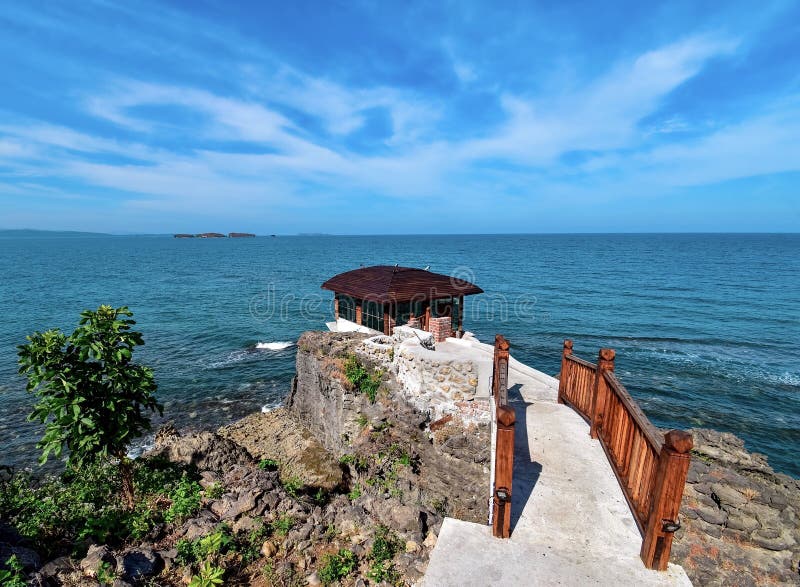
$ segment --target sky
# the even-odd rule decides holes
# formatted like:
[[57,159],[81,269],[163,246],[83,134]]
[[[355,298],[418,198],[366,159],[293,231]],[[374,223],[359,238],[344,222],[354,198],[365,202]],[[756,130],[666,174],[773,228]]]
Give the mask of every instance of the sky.
[[610,232],[800,232],[800,2],[670,2],[336,1],[46,2],[5,0],[0,11],[0,227],[133,233],[218,232],[372,234]]

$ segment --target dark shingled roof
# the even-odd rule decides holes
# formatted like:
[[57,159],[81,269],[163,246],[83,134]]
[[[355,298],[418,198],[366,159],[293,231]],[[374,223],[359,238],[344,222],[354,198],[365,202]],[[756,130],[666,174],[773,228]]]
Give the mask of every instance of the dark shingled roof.
[[383,303],[433,299],[454,296],[462,296],[483,293],[481,288],[465,280],[420,269],[381,265],[352,270],[336,275],[322,284],[322,288],[359,299],[364,299]]

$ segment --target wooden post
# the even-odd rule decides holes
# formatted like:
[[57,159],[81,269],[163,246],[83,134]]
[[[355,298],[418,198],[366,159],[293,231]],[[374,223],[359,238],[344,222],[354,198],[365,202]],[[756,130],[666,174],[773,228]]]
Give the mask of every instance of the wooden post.
[[427,306],[425,310],[424,321],[423,329],[429,332],[430,326],[431,311],[430,306]]
[[356,314],[355,321],[356,319],[356,324],[361,325],[362,323],[362,305],[359,303],[356,307]]
[[667,568],[674,532],[680,527],[678,516],[690,462],[690,451],[693,446],[692,435],[685,431],[672,430],[665,434],[665,439],[660,452],[651,508],[645,528],[645,533],[640,555],[646,567],[662,571]]
[[498,406],[496,423],[497,429],[495,459],[495,470],[493,500],[493,536],[500,538],[510,538],[511,510],[511,501],[513,474],[515,419],[515,412],[510,406]]
[[338,320],[339,316],[339,301],[338,297],[334,297],[334,312],[335,320]]
[[615,350],[607,348],[603,348],[599,351],[597,367],[593,389],[592,404],[590,415],[590,434],[591,438],[597,438],[597,431],[603,424],[604,411],[608,389],[604,375],[606,371],[614,371]]
[[391,304],[387,303],[383,305],[383,331],[385,335],[391,335],[392,326],[390,321],[392,316],[391,309]]
[[507,401],[507,390],[508,372],[509,352],[510,344],[501,334],[497,334],[495,338],[492,388],[495,399],[496,406],[506,405]]
[[567,357],[572,354],[573,345],[573,341],[569,339],[565,339],[563,344],[561,370],[559,377],[558,403],[562,404],[565,403],[566,388],[568,376],[569,364]]

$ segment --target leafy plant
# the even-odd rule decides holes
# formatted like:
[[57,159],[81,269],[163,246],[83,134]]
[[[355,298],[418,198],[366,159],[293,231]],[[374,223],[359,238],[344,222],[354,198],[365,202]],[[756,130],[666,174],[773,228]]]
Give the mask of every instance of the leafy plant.
[[212,587],[224,584],[223,578],[225,573],[224,569],[213,565],[208,559],[201,566],[199,570],[199,574],[192,577],[189,583],[189,587]]
[[392,560],[402,546],[401,541],[385,526],[379,526],[376,531],[372,548],[369,555],[371,562],[370,568],[367,574],[367,577],[378,583],[385,581],[394,584],[399,583],[400,575],[393,565]]
[[195,514],[200,509],[202,497],[202,487],[195,481],[191,480],[185,475],[184,475],[170,496],[172,503],[164,515],[164,520],[169,523],[182,521]]
[[97,572],[97,576],[98,582],[102,585],[109,585],[113,584],[116,578],[116,573],[114,568],[109,562],[105,561],[99,565]]
[[8,569],[0,569],[0,585],[7,587],[25,587],[27,584],[25,577],[23,566],[16,555],[12,555],[6,562]]
[[294,525],[294,518],[287,514],[283,514],[278,518],[272,521],[271,526],[272,530],[276,533],[281,536],[286,536],[291,529]]
[[281,479],[281,484],[284,489],[288,495],[296,499],[297,499],[299,495],[299,490],[303,487],[303,482],[297,477],[289,477],[285,479]]
[[344,361],[344,375],[348,382],[356,389],[367,396],[371,403],[375,403],[383,374],[382,370],[376,370],[370,374],[364,365],[357,359],[355,355],[351,355]]
[[259,467],[264,470],[273,471],[278,469],[278,463],[275,459],[264,458],[259,463]]
[[204,494],[206,498],[211,499],[219,499],[224,494],[225,488],[223,484],[219,482],[213,482],[209,487],[205,489]]
[[348,494],[348,498],[352,501],[354,501],[359,498],[362,494],[362,490],[360,485],[356,484],[351,490]]
[[324,584],[329,585],[346,577],[355,570],[357,563],[357,557],[352,551],[345,549],[341,549],[335,554],[329,554],[324,557],[323,561],[323,565],[318,572],[318,577]]
[[46,462],[50,454],[60,457],[67,448],[65,460],[68,466],[77,467],[102,459],[112,458],[118,461],[122,494],[128,509],[134,505],[134,490],[132,464],[126,453],[130,442],[150,428],[150,412],[162,413],[163,409],[153,396],[157,388],[151,368],[132,362],[134,348],[144,344],[142,334],[130,329],[136,322],[131,319],[132,313],[127,307],[114,308],[103,304],[95,311],[82,311],[78,328],[68,337],[58,329],[35,333],[27,337],[28,343],[18,347],[19,373],[28,379],[26,390],[36,396],[36,403],[27,419],[45,424],[45,432],[37,446],[42,450],[41,463]]
[[356,421],[360,428],[364,428],[369,424],[369,420],[368,417],[363,414],[359,414],[356,420]]

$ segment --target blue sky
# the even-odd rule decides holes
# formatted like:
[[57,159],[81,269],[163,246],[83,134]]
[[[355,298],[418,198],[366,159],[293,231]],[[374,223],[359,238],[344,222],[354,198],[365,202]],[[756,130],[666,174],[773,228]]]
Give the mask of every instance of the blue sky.
[[636,232],[661,231],[800,231],[800,2],[396,2],[173,2],[87,2],[4,2],[0,16],[0,227],[142,232],[254,231],[262,234],[306,232],[355,233]]

